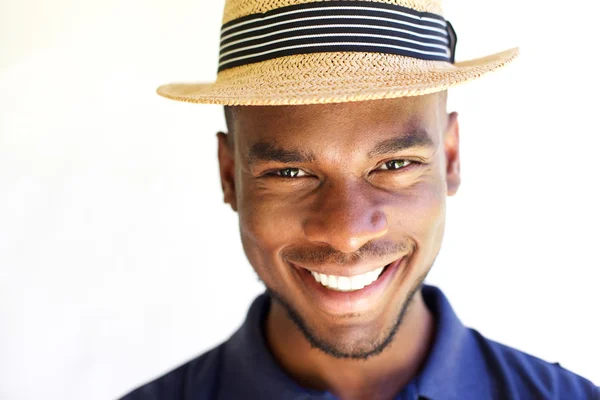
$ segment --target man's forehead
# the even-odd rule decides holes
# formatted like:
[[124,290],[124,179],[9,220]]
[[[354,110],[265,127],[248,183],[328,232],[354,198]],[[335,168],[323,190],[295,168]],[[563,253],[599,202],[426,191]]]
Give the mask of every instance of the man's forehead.
[[397,119],[404,116],[408,118],[412,115],[436,108],[440,108],[441,105],[445,106],[445,92],[426,95],[364,101],[322,104],[296,105],[268,106],[241,106],[233,107],[236,118],[241,119],[245,125],[259,125],[263,122],[276,122],[280,120],[300,120],[307,123],[324,119],[337,119],[346,120],[350,117],[374,115],[381,116],[392,116]]
[[275,149],[284,150],[291,148],[319,148],[319,146],[342,146],[351,144],[371,153],[384,153],[386,149],[405,147],[434,147],[439,141],[440,115],[444,110],[439,105],[438,99],[432,96],[416,96],[411,98],[380,100],[376,101],[320,105],[245,107],[238,113],[236,132],[243,155],[247,155],[249,159],[260,159],[262,154],[273,154]]

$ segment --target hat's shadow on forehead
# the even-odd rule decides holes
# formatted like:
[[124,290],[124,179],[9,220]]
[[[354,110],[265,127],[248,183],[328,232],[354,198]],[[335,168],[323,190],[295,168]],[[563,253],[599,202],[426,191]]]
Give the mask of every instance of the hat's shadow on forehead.
[[417,130],[429,130],[433,140],[439,127],[439,120],[445,113],[446,98],[445,93],[435,93],[429,95],[354,102],[306,105],[260,106],[237,106],[233,112],[235,120],[234,128],[236,137],[241,136],[247,147],[258,141],[268,141],[282,145],[289,142],[301,143],[304,138],[323,144],[336,139],[345,137],[354,141],[369,141],[369,135],[375,140],[387,135],[399,135]]

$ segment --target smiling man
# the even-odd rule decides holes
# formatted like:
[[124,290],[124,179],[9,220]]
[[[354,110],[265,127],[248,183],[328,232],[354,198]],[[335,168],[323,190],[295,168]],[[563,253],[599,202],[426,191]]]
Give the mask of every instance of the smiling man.
[[441,290],[423,283],[440,250],[444,234],[447,196],[455,194],[460,184],[459,129],[457,114],[446,111],[447,89],[502,67],[517,56],[517,48],[463,63],[454,63],[456,36],[451,24],[441,16],[441,6],[436,0],[326,1],[302,0],[227,0],[224,14],[218,80],[211,84],[180,83],[161,86],[158,93],[179,101],[224,104],[228,132],[218,132],[218,155],[224,200],[238,213],[242,244],[248,260],[267,289],[253,303],[241,328],[221,345],[126,395],[125,400],[282,399],[426,399],[430,400],[509,399],[600,399],[599,390],[591,382],[559,366],[487,339],[461,323]]
[[420,287],[440,248],[444,227],[446,195],[455,193],[459,183],[458,130],[456,114],[447,115],[445,111],[446,97],[443,92],[429,95],[372,101],[319,105],[238,107],[228,110],[229,134],[219,133],[219,155],[225,199],[239,213],[242,241],[250,262],[267,287],[272,302],[265,320],[265,338],[276,361],[302,385],[322,390],[330,388],[341,398],[393,398],[421,368],[432,341],[435,322],[423,299]]

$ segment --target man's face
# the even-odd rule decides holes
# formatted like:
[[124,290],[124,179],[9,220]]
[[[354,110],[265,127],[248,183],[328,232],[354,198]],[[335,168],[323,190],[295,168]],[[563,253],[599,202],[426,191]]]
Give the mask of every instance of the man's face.
[[219,156],[225,200],[238,212],[242,243],[249,261],[260,278],[312,344],[335,356],[361,358],[379,352],[389,343],[414,292],[421,284],[439,252],[444,231],[446,196],[454,194],[459,185],[458,128],[455,115],[445,113],[445,93],[422,96],[321,105],[235,107],[231,130],[234,136],[234,145],[219,133]]

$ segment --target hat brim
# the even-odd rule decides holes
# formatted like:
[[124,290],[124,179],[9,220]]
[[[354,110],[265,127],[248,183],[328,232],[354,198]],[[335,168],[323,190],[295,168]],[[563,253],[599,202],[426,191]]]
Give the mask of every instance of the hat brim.
[[268,105],[319,104],[370,100],[421,95],[437,92],[474,80],[488,73],[499,69],[514,60],[519,55],[519,48],[513,48],[484,57],[452,64],[445,62],[421,60],[407,57],[378,53],[316,53],[288,56],[237,67],[222,71],[214,83],[172,83],[160,86],[156,90],[159,95],[173,100],[195,103],[229,105]]

